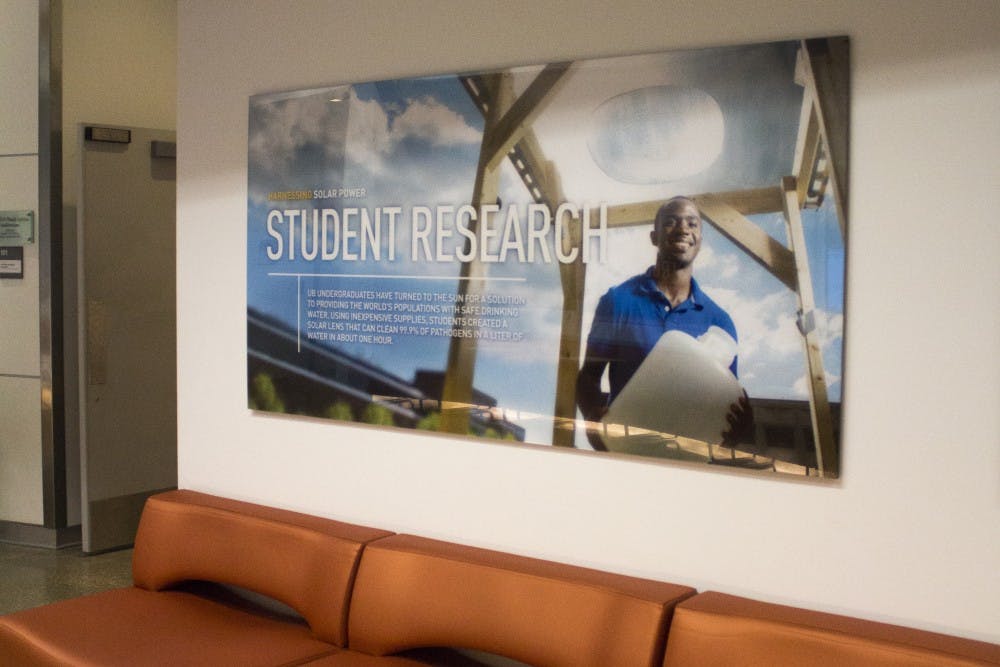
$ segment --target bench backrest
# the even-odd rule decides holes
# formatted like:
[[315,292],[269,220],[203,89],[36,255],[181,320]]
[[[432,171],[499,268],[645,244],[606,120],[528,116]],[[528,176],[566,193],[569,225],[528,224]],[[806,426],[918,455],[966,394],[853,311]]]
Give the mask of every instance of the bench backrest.
[[875,667],[938,667],[1000,664],[1000,646],[987,643],[870,621],[763,602],[707,591],[677,605],[669,633],[664,667],[680,667],[695,664],[706,667],[722,667],[734,664],[755,665],[833,667],[860,665]]
[[351,588],[360,554],[365,543],[392,533],[313,516],[222,498],[186,490],[177,490],[154,496],[147,500],[137,533],[133,558],[133,578],[136,586],[149,590],[160,590],[187,581],[208,581],[240,587],[282,602],[297,611],[306,621],[317,638],[341,646],[345,646],[347,611]]
[[356,579],[349,620],[349,648],[381,656],[419,647],[448,647],[473,649],[504,656],[539,667],[605,667],[612,665],[660,666],[666,631],[674,604],[694,593],[689,587],[642,579],[406,535],[397,535],[371,542],[364,551]]

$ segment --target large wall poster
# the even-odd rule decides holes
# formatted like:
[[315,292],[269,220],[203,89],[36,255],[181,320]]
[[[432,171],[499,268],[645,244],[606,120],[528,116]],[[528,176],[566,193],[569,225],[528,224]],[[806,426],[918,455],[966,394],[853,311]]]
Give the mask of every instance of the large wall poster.
[[824,477],[838,476],[842,361],[847,183],[848,41],[830,38],[568,62],[477,73],[361,83],[251,97],[249,111],[248,180],[248,395],[251,409],[531,443]]

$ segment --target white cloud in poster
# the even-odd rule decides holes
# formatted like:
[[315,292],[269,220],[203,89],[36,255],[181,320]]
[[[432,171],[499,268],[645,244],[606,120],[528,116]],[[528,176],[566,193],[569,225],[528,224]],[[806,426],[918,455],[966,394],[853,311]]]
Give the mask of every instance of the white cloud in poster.
[[741,363],[758,355],[765,356],[773,363],[801,352],[800,337],[795,326],[795,296],[790,292],[775,292],[759,298],[751,298],[735,290],[705,287],[712,298],[729,313],[737,328]]
[[251,125],[251,134],[249,138],[249,161],[264,173],[280,176],[290,176],[289,169],[302,150],[308,146],[320,147],[327,158],[340,159],[343,148],[343,113],[338,106],[330,103],[325,95],[312,95],[307,97],[295,98],[276,103],[257,106],[252,110],[259,115]]
[[364,165],[372,174],[384,174],[391,165],[389,161],[394,151],[404,142],[411,139],[421,140],[434,147],[448,147],[480,143],[482,134],[467,124],[462,116],[432,97],[426,96],[418,99],[408,99],[403,109],[394,109],[392,114],[377,100],[364,100],[352,99],[347,132],[347,156],[357,164]]
[[723,280],[729,280],[736,277],[740,271],[740,263],[738,258],[731,253],[720,253],[714,250],[711,246],[703,245],[697,259],[699,270],[704,271],[712,272],[719,278]]
[[[792,389],[796,398],[808,399],[809,393],[808,375],[802,374],[793,384]],[[831,372],[830,370],[825,370],[825,379],[828,390],[841,380],[839,375]],[[839,396],[827,396],[832,400],[837,400]]]
[[382,171],[383,158],[389,151],[392,145],[389,132],[389,116],[377,100],[359,100],[352,98],[350,104],[349,117],[346,135],[347,154],[351,161],[365,166],[374,173]]
[[448,146],[479,143],[482,135],[479,131],[469,126],[462,116],[432,97],[426,96],[416,100],[409,100],[405,110],[392,122],[392,134],[397,142],[405,138],[412,137],[423,139],[434,146]]
[[842,313],[831,313],[821,310],[817,310],[821,348],[828,349],[833,346],[840,346],[842,341],[844,322]]

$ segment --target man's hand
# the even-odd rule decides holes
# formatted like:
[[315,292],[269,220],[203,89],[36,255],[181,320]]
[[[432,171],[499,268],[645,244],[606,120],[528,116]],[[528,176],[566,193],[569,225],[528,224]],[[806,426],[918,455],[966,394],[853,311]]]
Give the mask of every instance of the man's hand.
[[741,443],[754,443],[754,422],[753,411],[747,395],[744,389],[743,396],[735,403],[731,404],[727,416],[728,429],[722,432],[722,444],[727,447],[735,448]]
[[[584,415],[589,425],[586,429],[586,434],[588,441],[595,451],[608,451],[607,447],[602,437],[603,429],[599,427],[599,423],[608,410],[607,406],[600,406],[597,410],[589,415]],[[597,425],[597,427],[591,426],[593,424]]]
[[[585,420],[596,425],[608,411],[608,395],[601,391],[600,385],[607,361],[598,362],[585,360],[577,378],[576,391],[576,402]],[[602,429],[590,427],[586,429],[588,441],[596,451],[608,451],[601,436]]]

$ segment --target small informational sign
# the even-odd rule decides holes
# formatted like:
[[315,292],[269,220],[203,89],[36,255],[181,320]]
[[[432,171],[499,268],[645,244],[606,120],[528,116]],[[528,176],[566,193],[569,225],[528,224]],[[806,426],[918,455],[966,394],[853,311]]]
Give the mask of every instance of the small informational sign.
[[0,211],[0,246],[24,246],[35,242],[34,229],[34,211],[27,210],[25,211]]
[[131,131],[127,129],[117,128],[89,126],[85,128],[85,140],[92,141],[127,144],[131,142]]
[[17,246],[13,247],[0,247],[0,279],[23,279],[24,274],[23,247]]

